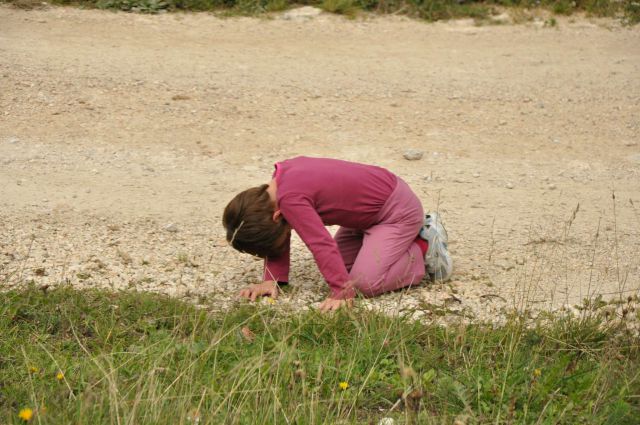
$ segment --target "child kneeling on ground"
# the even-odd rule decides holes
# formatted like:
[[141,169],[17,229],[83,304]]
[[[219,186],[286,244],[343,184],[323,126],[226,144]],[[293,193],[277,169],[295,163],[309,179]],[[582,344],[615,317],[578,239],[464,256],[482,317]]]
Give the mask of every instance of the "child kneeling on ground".
[[[403,180],[387,170],[379,167],[326,158],[297,157],[276,164],[272,180],[267,184],[240,192],[225,208],[223,218],[227,241],[238,251],[264,258],[263,283],[252,285],[240,291],[241,296],[254,300],[259,296],[269,295],[274,298],[278,297],[279,285],[288,282],[289,277],[291,229],[295,230],[312,253],[321,273],[330,287],[330,295],[319,307],[321,311],[335,310],[343,306],[350,306],[356,293],[371,297],[419,283],[427,272],[432,280],[448,280],[452,271],[452,261],[447,248],[447,234],[436,212],[423,215],[423,208],[419,200]],[[340,225],[334,238],[324,225]]]

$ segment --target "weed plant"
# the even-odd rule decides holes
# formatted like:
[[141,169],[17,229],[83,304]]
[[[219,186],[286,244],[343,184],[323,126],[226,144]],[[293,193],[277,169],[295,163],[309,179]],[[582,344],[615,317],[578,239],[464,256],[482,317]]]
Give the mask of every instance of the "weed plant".
[[637,424],[640,413],[640,349],[638,337],[619,321],[601,318],[591,304],[579,318],[548,316],[531,322],[514,315],[502,326],[487,324],[441,326],[357,309],[327,316],[311,311],[287,315],[275,306],[237,304],[222,312],[210,312],[180,301],[146,293],[82,291],[64,287],[46,291],[32,287],[0,293],[0,424],[18,424],[28,420],[41,424],[345,424],[378,423],[383,418],[393,418],[396,424],[482,424],[486,423]]

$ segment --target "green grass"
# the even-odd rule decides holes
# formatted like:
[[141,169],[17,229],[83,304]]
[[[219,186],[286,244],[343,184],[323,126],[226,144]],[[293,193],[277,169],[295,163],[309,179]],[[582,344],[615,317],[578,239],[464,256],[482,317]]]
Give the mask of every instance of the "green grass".
[[[464,1],[454,0],[305,0],[301,1],[283,0],[49,0],[52,4],[71,5],[145,13],[156,13],[169,10],[216,11],[226,15],[256,15],[284,10],[303,5],[312,5],[329,12],[353,17],[361,11],[375,12],[381,14],[402,14],[430,21],[469,17],[486,22],[490,16],[497,13],[497,8],[511,7],[523,10],[541,8],[563,15],[570,15],[577,12],[583,12],[590,16],[605,17],[620,17],[625,23],[632,25],[640,22],[640,0],[468,0]],[[41,0],[0,0],[24,8],[41,7]]]
[[[284,315],[271,307],[238,305],[222,313],[208,312],[179,301],[151,294],[80,291],[64,288],[45,292],[31,288],[0,293],[0,424],[19,424],[18,411],[27,407],[36,412],[31,422],[45,424],[289,424],[377,423],[383,417],[393,417],[397,424],[482,424],[486,423],[637,424],[640,416],[640,350],[638,339],[619,326],[596,319],[558,319],[526,326],[516,317],[500,328],[484,325],[444,327],[356,310],[325,317],[314,312]],[[348,389],[340,389],[340,382],[348,382]],[[250,330],[249,337],[244,336],[243,328]]]

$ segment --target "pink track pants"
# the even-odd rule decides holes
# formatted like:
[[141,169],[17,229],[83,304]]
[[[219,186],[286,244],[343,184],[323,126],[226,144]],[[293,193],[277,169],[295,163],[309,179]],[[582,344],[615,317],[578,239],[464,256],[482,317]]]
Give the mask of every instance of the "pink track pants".
[[423,223],[424,215],[421,202],[402,179],[398,178],[398,183],[379,213],[377,223],[366,230],[360,230],[341,227],[334,236],[351,279],[355,282],[355,289],[365,296],[372,297],[382,293],[413,285],[418,285],[425,274],[424,258],[420,249],[415,240]]

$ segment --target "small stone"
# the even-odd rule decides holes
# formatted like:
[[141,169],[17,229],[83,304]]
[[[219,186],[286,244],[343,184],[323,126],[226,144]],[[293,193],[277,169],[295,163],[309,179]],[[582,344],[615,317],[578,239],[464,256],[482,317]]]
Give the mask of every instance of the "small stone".
[[548,189],[551,190],[555,190],[557,188],[555,184],[551,183],[548,185]]
[[514,265],[512,264],[507,260],[497,260],[495,263],[496,266],[506,271],[508,271],[514,269]]
[[481,176],[480,173],[476,173],[478,172],[472,174],[474,175],[471,175],[475,178],[479,178]]
[[164,230],[168,232],[174,233],[178,232],[178,228],[176,224],[174,223],[170,223],[164,227]]
[[413,149],[409,149],[404,152],[403,157],[406,159],[411,161],[416,160],[420,160],[423,156],[423,151]]
[[503,126],[507,124],[507,121],[503,120],[502,119],[499,123],[500,126]]
[[509,182],[507,182],[505,186],[508,189],[513,189],[515,186],[514,187],[513,183]]
[[638,143],[634,141],[626,141],[625,143],[624,141],[624,146],[629,147],[633,147],[638,145]]

